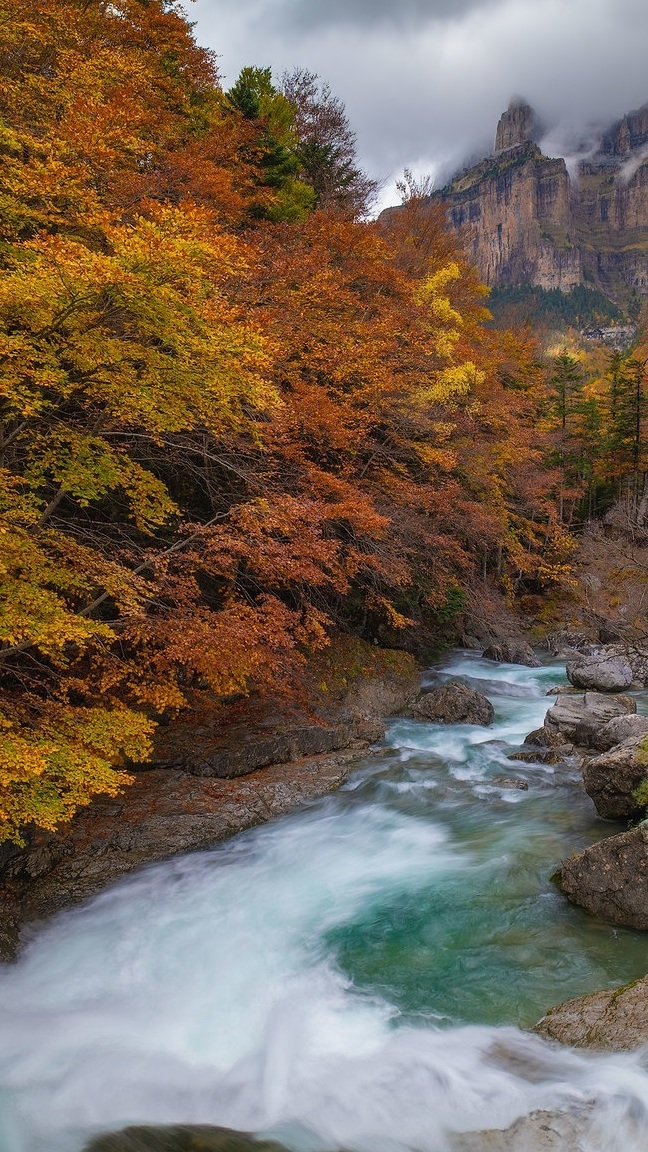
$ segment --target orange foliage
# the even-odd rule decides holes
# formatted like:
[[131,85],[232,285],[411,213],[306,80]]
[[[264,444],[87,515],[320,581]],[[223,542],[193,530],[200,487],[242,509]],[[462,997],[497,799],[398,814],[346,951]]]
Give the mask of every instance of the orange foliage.
[[207,687],[220,698],[295,684],[309,654],[325,644],[332,624],[390,640],[411,622],[446,612],[461,585],[486,564],[506,582],[539,571],[553,516],[537,421],[544,389],[532,346],[485,330],[484,292],[433,212],[416,201],[378,226],[319,210],[297,223],[249,222],[258,212],[260,187],[269,204],[274,194],[254,170],[260,127],[239,115],[220,91],[214,59],[196,45],[180,9],[161,0],[38,0],[27,6],[0,0],[0,146],[4,160],[0,209],[0,541],[0,723],[6,739],[0,765],[0,835],[15,835],[28,820],[50,828],[97,792],[121,788],[125,760],[147,757],[155,717],[185,706],[190,686]]

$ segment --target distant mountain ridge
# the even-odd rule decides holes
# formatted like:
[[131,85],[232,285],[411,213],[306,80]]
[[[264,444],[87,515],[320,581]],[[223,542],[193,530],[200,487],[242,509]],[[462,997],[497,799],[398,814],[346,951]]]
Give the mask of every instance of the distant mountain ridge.
[[579,284],[597,288],[617,302],[626,303],[633,294],[648,295],[648,104],[628,114],[602,134],[594,150],[579,162],[572,178],[564,159],[545,156],[538,145],[543,132],[534,111],[525,101],[514,100],[499,120],[493,154],[456,175],[447,186],[429,197],[430,202],[445,204],[450,224],[460,235],[466,251],[486,284],[495,287],[532,286],[569,291]]

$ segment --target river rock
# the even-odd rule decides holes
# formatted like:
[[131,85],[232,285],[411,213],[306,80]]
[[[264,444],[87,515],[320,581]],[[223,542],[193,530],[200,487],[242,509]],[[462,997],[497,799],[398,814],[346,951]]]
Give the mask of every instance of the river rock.
[[505,639],[492,644],[484,650],[483,657],[499,663],[517,664],[530,667],[541,667],[541,662],[527,642],[514,639]]
[[[632,737],[598,756],[583,760],[583,778],[586,791],[593,801],[599,815],[606,819],[618,820],[635,817],[643,813],[647,804],[638,804],[633,794],[648,775],[647,757],[641,746],[645,739],[643,735],[638,737]],[[625,719],[640,720],[644,717],[632,716]]]
[[555,765],[563,762],[573,754],[574,748],[570,743],[553,747],[545,747],[535,746],[535,748],[523,749],[509,755],[508,760],[513,761],[532,764],[536,763],[548,765]]
[[551,1009],[536,1026],[534,1032],[567,1046],[591,1048],[610,1051],[630,1051],[648,1043],[648,976],[616,990],[603,991],[569,1000]]
[[543,727],[538,729],[534,730],[525,737],[524,744],[526,744],[543,747],[547,747],[548,738],[546,729]]
[[568,678],[575,687],[604,693],[609,692],[613,693],[621,692],[630,687],[635,678],[630,662],[624,655],[609,655],[605,652],[597,655],[581,656],[567,662],[566,669]]
[[632,698],[624,695],[609,695],[591,692],[587,692],[584,696],[560,695],[546,714],[544,724],[548,744],[571,743],[587,747],[594,746],[599,732],[609,721],[617,717],[636,712],[636,703]]
[[133,1126],[118,1132],[102,1135],[92,1140],[85,1147],[84,1152],[285,1152],[283,1145],[273,1141],[252,1139],[249,1135],[232,1130],[216,1127],[187,1125],[189,1126]]
[[528,783],[520,779],[506,776],[499,776],[492,779],[491,783],[502,789],[513,790],[528,791],[529,787]]
[[628,740],[633,739],[639,741],[648,736],[648,716],[629,713],[612,719],[598,732],[596,747],[602,751],[606,751]]
[[489,726],[494,720],[494,708],[488,699],[477,691],[462,684],[453,682],[423,693],[411,707],[410,711],[413,716],[427,720],[451,724],[465,723]]
[[609,922],[641,930],[648,930],[648,823],[643,823],[628,831],[594,844],[578,855],[563,861],[555,877],[561,888],[572,902]]
[[509,1128],[462,1134],[451,1137],[450,1144],[451,1152],[611,1152],[610,1147],[598,1142],[587,1110],[583,1109],[581,1114],[540,1111],[520,1119]]

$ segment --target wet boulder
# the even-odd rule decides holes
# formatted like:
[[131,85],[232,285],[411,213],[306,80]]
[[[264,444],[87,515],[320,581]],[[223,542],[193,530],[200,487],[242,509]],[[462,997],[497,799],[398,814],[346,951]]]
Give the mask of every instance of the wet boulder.
[[256,1140],[249,1135],[225,1128],[189,1125],[185,1126],[133,1126],[120,1131],[99,1136],[86,1145],[84,1152],[286,1152],[282,1144],[267,1140]]
[[492,779],[491,783],[500,788],[506,790],[511,790],[528,791],[529,787],[528,783],[518,778],[505,776],[499,776]]
[[640,930],[648,930],[648,823],[642,823],[629,831],[594,844],[578,855],[563,861],[554,878],[568,898],[574,903],[609,922]]
[[450,724],[466,723],[487,726],[494,721],[494,709],[489,700],[479,692],[462,684],[453,682],[423,693],[410,708],[410,714],[416,718]]
[[547,739],[547,733],[544,727],[534,730],[525,737],[524,744],[542,747],[547,747],[548,740]]
[[574,687],[602,693],[614,693],[623,692],[631,686],[635,679],[632,667],[627,657],[621,654],[611,655],[605,651],[599,654],[586,656],[579,656],[567,662],[566,669],[568,678]]
[[[642,813],[646,805],[637,804],[634,793],[648,776],[648,754],[641,748],[646,735],[633,736],[598,756],[586,759],[583,764],[583,778],[586,791],[593,801],[599,815],[606,819],[618,820],[635,817]],[[627,717],[638,721],[644,717]]]
[[648,1043],[648,976],[616,990],[602,991],[566,1001],[551,1009],[533,1029],[538,1034],[567,1046],[590,1048],[608,1051],[631,1051]]
[[596,747],[596,740],[601,729],[610,721],[618,717],[636,712],[636,702],[626,695],[610,695],[588,692],[583,696],[559,695],[545,717],[544,726],[548,745],[554,745],[568,743],[586,747]]
[[499,663],[505,663],[516,664],[531,667],[541,667],[541,662],[527,642],[515,639],[503,639],[487,647],[483,653],[483,657]]

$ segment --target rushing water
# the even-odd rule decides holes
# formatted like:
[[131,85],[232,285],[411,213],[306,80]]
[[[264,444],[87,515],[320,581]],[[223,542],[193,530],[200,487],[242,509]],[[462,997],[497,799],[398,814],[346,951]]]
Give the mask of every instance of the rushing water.
[[[458,653],[441,673],[482,687],[496,706],[492,729],[396,720],[380,755],[369,760],[341,791],[298,814],[241,836],[220,848],[151,867],[42,929],[17,964],[0,973],[0,1152],[79,1152],[91,1134],[130,1123],[210,1123],[277,1134],[300,1152],[337,1147],[385,1152],[404,1146],[427,1152],[444,1152],[446,1132],[503,1126],[538,1108],[566,1108],[596,1100],[602,1152],[646,1152],[648,1131],[648,1063],[643,1055],[601,1056],[558,1049],[523,1031],[553,1004],[569,996],[620,984],[648,972],[646,937],[604,925],[567,904],[548,879],[561,858],[612,830],[597,819],[573,768],[511,763],[506,756],[545,715],[547,686],[562,681],[562,668],[521,669]],[[526,780],[529,792],[504,789],[492,781],[502,773]]]

